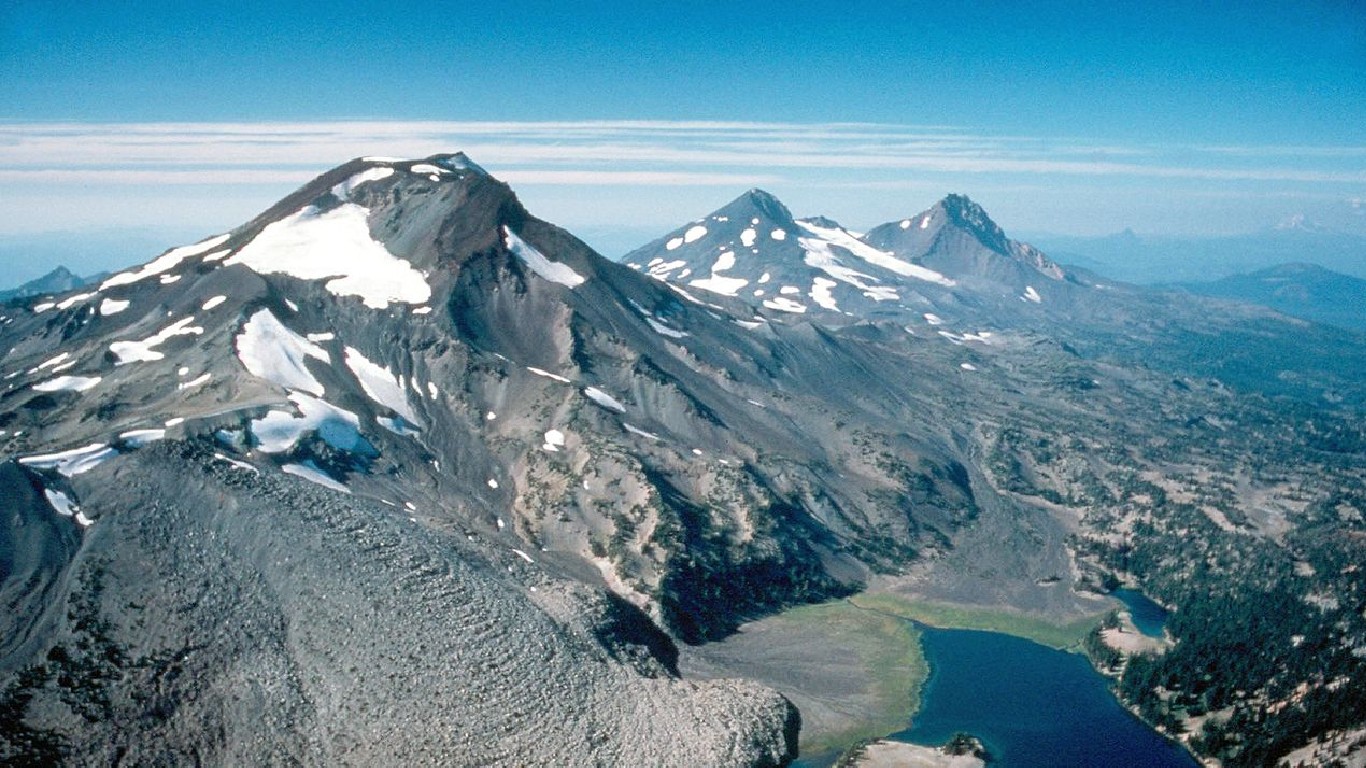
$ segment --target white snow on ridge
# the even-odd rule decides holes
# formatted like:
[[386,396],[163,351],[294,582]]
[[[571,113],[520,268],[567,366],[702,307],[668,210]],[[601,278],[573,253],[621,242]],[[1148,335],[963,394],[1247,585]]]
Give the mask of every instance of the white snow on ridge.
[[357,349],[347,346],[345,350],[345,363],[356,377],[365,393],[375,402],[392,410],[416,426],[420,421],[408,400],[405,391],[397,376],[384,367],[370,361]]
[[551,261],[535,248],[525,242],[504,225],[503,229],[506,247],[542,278],[573,288],[585,282],[585,278],[567,265]]
[[355,413],[335,406],[323,400],[298,392],[293,392],[288,396],[301,412],[300,417],[283,410],[271,410],[264,417],[251,421],[251,432],[257,438],[259,450],[266,453],[279,453],[289,450],[307,433],[316,431],[325,442],[338,450],[355,451],[364,449],[368,444],[359,432],[359,419]]
[[656,333],[672,338],[682,338],[690,335],[686,332],[677,330],[670,327],[650,316],[646,316],[645,319],[650,326]]
[[111,343],[109,350],[117,356],[116,366],[134,362],[149,362],[164,359],[165,355],[155,349],[170,338],[181,335],[201,335],[205,332],[202,327],[189,325],[196,319],[192,315],[173,323],[152,336],[139,340],[122,340]]
[[689,281],[689,285],[695,287],[715,293],[728,296],[735,296],[749,283],[749,279],[717,276],[713,274],[709,277]]
[[784,297],[779,296],[772,299],[767,299],[763,301],[763,306],[776,310],[794,313],[803,313],[807,311],[807,307]]
[[80,302],[96,296],[97,292],[90,292],[73,295],[62,301],[56,305],[57,309],[64,310],[68,309]]
[[98,310],[99,314],[103,316],[107,316],[121,312],[125,310],[129,307],[131,302],[127,300],[106,299],[102,300]]
[[304,280],[327,280],[324,287],[335,296],[359,296],[368,308],[386,308],[390,302],[426,304],[432,291],[420,272],[406,261],[395,256],[371,236],[368,224],[368,209],[347,202],[324,213],[312,205],[267,226],[250,242],[238,251],[226,264],[241,264],[263,274],[284,274]]
[[361,185],[369,182],[378,181],[389,177],[394,173],[394,169],[390,167],[374,167],[361,171],[342,182],[333,186],[331,192],[334,196],[344,201],[349,199],[352,192]]
[[151,442],[164,439],[166,433],[166,429],[140,429],[125,432],[120,434],[119,438],[125,441],[130,447],[137,448],[142,447]]
[[306,391],[320,396],[325,392],[323,386],[309,371],[305,363],[308,356],[330,365],[330,357],[326,351],[287,328],[266,308],[256,312],[243,327],[236,340],[237,353],[244,367],[253,375],[289,389]]
[[838,311],[838,306],[831,289],[838,284],[834,281],[826,278],[819,277],[815,277],[809,295],[818,305],[825,309],[829,310]]
[[105,444],[97,443],[83,447],[60,452],[25,457],[18,459],[19,463],[39,469],[55,469],[64,476],[71,477],[89,471],[104,461],[117,455],[117,451]]
[[185,259],[205,252],[214,248],[229,239],[230,232],[191,245],[173,249],[135,271],[119,273],[105,280],[100,287],[101,292],[113,287],[134,283],[165,272],[173,268]]
[[34,384],[32,388],[37,391],[44,392],[70,391],[79,392],[84,392],[96,386],[101,381],[103,377],[59,376]]
[[588,387],[583,390],[583,394],[591,400],[604,408],[621,413],[625,412],[625,406],[602,390],[595,387]]
[[57,513],[64,517],[73,517],[79,509],[66,494],[60,491],[46,488],[44,488],[44,494],[48,502]]
[[553,429],[544,432],[544,443],[541,449],[551,452],[556,452],[565,445],[565,438],[564,433],[558,430]]
[[300,463],[285,464],[280,467],[282,471],[328,488],[332,490],[348,494],[352,493],[348,487],[329,476],[310,459]]
[[687,230],[683,236],[684,243],[691,243],[696,241],[705,236],[708,231],[706,227],[702,225],[694,225]]
[[63,352],[45,361],[27,372],[32,374],[47,368],[57,366],[70,357],[70,352]]
[[676,249],[685,243],[682,237],[675,237],[670,239],[666,243],[666,250],[671,251]]
[[[856,257],[869,263],[900,275],[948,286],[956,285],[953,280],[933,270],[896,258],[893,254],[872,247],[842,229],[823,227],[800,220],[797,225],[806,230],[818,238],[847,251]],[[807,239],[800,239],[805,248]]]
[[641,429],[629,423],[623,421],[622,424],[623,428],[629,433],[633,434],[657,441],[662,439],[657,435]]
[[570,383],[570,379],[557,375],[536,367],[527,366],[527,370],[537,375],[563,383]]

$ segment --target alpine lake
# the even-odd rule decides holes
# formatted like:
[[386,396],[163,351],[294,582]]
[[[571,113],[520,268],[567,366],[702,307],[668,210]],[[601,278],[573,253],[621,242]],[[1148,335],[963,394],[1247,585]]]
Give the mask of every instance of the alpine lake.
[[[1107,683],[1082,654],[1061,650],[1010,634],[994,631],[939,628],[908,618],[916,628],[929,671],[920,691],[919,706],[906,729],[888,735],[888,740],[940,747],[960,732],[974,735],[989,753],[989,767],[1020,768],[1036,766],[1075,767],[1193,768],[1198,764],[1185,750],[1138,719],[1118,702]],[[1119,590],[1112,595],[1124,603],[1138,629],[1146,635],[1161,637],[1166,614],[1161,607],[1136,590]],[[832,764],[833,754],[806,756],[795,764],[809,768]]]

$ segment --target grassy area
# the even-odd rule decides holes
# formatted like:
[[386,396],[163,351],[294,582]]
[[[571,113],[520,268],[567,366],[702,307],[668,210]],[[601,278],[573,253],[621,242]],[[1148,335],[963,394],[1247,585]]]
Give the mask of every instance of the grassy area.
[[841,601],[791,609],[774,618],[780,626],[785,625],[800,633],[812,649],[857,660],[856,666],[871,686],[867,700],[858,707],[863,714],[854,725],[846,721],[836,730],[821,730],[803,725],[800,748],[803,755],[815,755],[840,750],[859,740],[880,737],[904,728],[918,707],[921,688],[928,674],[928,668],[921,649],[919,632],[910,623],[886,614],[868,611]]
[[851,598],[849,602],[860,608],[910,619],[938,628],[986,630],[1022,637],[1055,648],[1077,650],[1085,636],[1101,622],[1103,614],[1060,625],[1039,618],[1011,612],[1005,609],[958,605],[915,600],[889,593],[864,593]]

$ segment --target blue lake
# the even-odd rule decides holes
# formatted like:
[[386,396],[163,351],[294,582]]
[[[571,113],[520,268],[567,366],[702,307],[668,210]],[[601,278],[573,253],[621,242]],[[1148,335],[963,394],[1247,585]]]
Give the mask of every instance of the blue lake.
[[1164,627],[1168,614],[1165,609],[1138,591],[1126,588],[1114,590],[1112,595],[1124,603],[1130,614],[1135,626],[1142,634],[1152,637],[1162,637]]
[[978,736],[994,758],[993,766],[1015,766],[1173,768],[1193,768],[1197,764],[1184,750],[1167,740],[1121,707],[1102,678],[1081,655],[1055,650],[1030,641],[998,633],[921,627],[925,654],[931,671],[922,693],[921,707],[909,728],[890,737],[897,740],[939,747],[960,730]]

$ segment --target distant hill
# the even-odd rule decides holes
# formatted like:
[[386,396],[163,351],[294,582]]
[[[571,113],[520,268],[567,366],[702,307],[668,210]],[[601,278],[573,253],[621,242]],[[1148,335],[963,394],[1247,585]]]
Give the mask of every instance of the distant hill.
[[1357,233],[1292,227],[1281,227],[1248,234],[1222,237],[1163,237],[1138,235],[1131,231],[1100,237],[1084,237],[1037,235],[1029,239],[1059,263],[1086,268],[1110,279],[1140,284],[1171,283],[1215,280],[1291,263],[1313,263],[1344,274],[1366,279],[1366,237]]
[[1343,274],[1312,264],[1294,263],[1281,265],[1246,274],[1232,276],[1210,282],[1185,282],[1166,286],[1199,295],[1240,301],[1265,306],[1292,316],[1355,330],[1366,331],[1366,280]]
[[10,299],[66,292],[100,280],[109,273],[101,273],[84,278],[73,273],[64,266],[59,266],[45,275],[24,283],[13,289],[0,290],[0,301],[6,301]]

